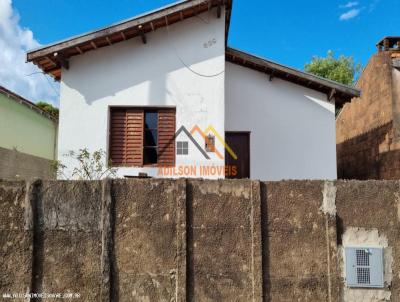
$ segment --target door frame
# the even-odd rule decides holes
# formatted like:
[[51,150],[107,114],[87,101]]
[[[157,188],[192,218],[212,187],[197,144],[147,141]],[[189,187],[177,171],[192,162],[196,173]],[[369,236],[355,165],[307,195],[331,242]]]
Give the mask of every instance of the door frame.
[[[248,155],[248,165],[249,175],[249,179],[251,179],[251,155],[250,151],[251,147],[251,131],[225,131],[225,137],[227,133],[230,134],[247,134],[248,138],[248,151],[247,149]],[[226,154],[225,156],[225,165],[226,163]]]

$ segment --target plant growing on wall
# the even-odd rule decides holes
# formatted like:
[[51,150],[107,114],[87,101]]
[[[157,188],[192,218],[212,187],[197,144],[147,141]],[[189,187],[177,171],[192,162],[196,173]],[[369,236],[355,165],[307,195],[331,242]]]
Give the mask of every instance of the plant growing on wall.
[[51,163],[51,168],[54,174],[54,176],[58,178],[59,179],[67,179],[67,177],[65,175],[64,171],[66,168],[67,167],[60,162],[62,161],[57,160],[53,160]]
[[[96,180],[105,178],[116,177],[116,169],[111,167],[111,162],[109,162],[107,166],[104,164],[106,161],[106,152],[103,150],[98,150],[90,153],[87,148],[79,149],[79,152],[70,151],[63,156],[71,158],[78,163],[74,167],[71,174],[72,178],[82,180]],[[67,166],[63,165],[60,161],[53,161],[53,167],[58,177],[62,179],[66,179],[68,178],[65,173]]]
[[54,117],[58,119],[59,117],[59,109],[48,103],[46,102],[40,101],[36,103],[36,107],[37,106]]

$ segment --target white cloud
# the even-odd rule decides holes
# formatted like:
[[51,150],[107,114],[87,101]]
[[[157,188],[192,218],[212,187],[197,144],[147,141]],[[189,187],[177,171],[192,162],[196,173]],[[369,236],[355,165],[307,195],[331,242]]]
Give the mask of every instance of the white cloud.
[[358,6],[359,2],[353,1],[351,1],[349,2],[344,5],[339,6],[342,8],[351,8],[357,6]]
[[360,9],[352,9],[340,15],[339,20],[344,21],[349,20],[359,15],[360,11]]
[[27,28],[22,28],[19,23],[20,18],[17,12],[13,9],[11,0],[0,0],[0,84],[10,90],[17,93],[34,102],[42,100],[58,105],[58,97],[59,85],[50,78],[46,79],[44,75],[40,73],[39,69],[31,63],[26,63],[26,52],[41,45],[34,39],[32,31]]

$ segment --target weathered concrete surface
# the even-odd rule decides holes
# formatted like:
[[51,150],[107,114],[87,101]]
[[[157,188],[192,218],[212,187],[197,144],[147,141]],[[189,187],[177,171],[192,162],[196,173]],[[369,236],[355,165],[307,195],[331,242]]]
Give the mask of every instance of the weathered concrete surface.
[[[110,180],[90,182],[76,181],[38,181],[27,185],[22,182],[0,182],[0,293],[24,293],[30,290],[40,293],[79,293],[82,301],[313,301],[396,301],[400,295],[400,182],[288,181],[263,183],[247,180],[223,180],[218,181],[137,179],[133,180]],[[385,275],[385,289],[354,290],[345,287],[344,278],[343,245],[381,245],[384,249]]]
[[[49,293],[79,293],[82,301],[99,301],[101,285],[100,261],[101,249],[101,240],[99,232],[75,232],[58,230],[56,231],[46,231],[44,235],[43,266],[42,292]],[[52,301],[52,299],[46,299],[46,301]],[[53,300],[58,302],[58,299]]]
[[[398,301],[400,294],[400,242],[399,238],[400,230],[399,202],[400,182],[396,181],[367,181],[363,182],[353,181],[337,181],[337,197],[336,199],[338,227],[338,238],[340,246],[360,244],[364,242],[368,245],[379,246],[384,247],[385,277],[385,290],[364,290],[350,289],[343,286],[341,297],[343,301],[388,301],[390,296],[392,301]],[[341,266],[343,276],[344,265],[342,261]]]
[[83,231],[100,231],[101,203],[101,181],[44,181],[42,191],[42,222],[44,229],[54,230]]
[[265,262],[263,268],[265,273],[264,286],[267,301],[337,301],[337,291],[336,293],[338,275],[335,269],[335,253],[328,253],[329,249],[334,249],[336,244],[335,229],[333,225],[327,225],[326,215],[320,211],[324,187],[324,183],[319,181],[286,181],[284,182],[271,182],[265,183],[262,198],[266,208],[263,225],[265,229],[263,238]]
[[[67,182],[45,181],[43,185],[41,202],[40,225],[42,236],[42,244],[37,245],[40,250],[37,256],[43,264],[38,273],[40,282],[38,286],[44,293],[79,293],[82,301],[99,301],[101,284],[101,237],[100,226],[101,204],[101,182]],[[45,301],[52,301],[50,298]]]
[[[262,296],[261,279],[261,251],[259,243],[255,245],[252,243],[261,241],[261,228],[254,220],[254,215],[260,216],[260,212],[253,208],[257,206],[252,204],[252,181],[237,180],[224,181],[188,181],[188,220],[190,224],[188,232],[188,264],[190,268],[188,277],[189,285],[189,295],[195,301],[261,301]],[[258,194],[258,208],[260,206]]]
[[29,290],[31,284],[32,268],[31,255],[32,257],[32,231],[25,231],[24,226],[25,199],[26,187],[25,182],[8,181],[0,181],[0,295],[6,293],[24,293]]
[[322,205],[320,209],[323,213],[329,216],[334,217],[336,216],[336,194],[337,190],[334,182],[332,181],[325,181],[324,184],[323,193],[322,191],[323,196]]
[[185,267],[185,258],[182,258],[182,252],[186,238],[179,230],[185,227],[185,186],[178,182],[167,180],[118,180],[113,182],[113,193],[115,200],[115,259],[114,263],[115,281],[114,294],[118,297],[120,302],[125,301],[185,301],[185,280],[182,275],[182,267]]
[[35,178],[50,179],[54,179],[55,177],[54,171],[51,166],[52,162],[51,160],[46,159],[13,150],[6,149],[0,147],[0,179],[8,179],[13,180],[17,179],[28,180]]
[[114,218],[112,214],[114,207],[112,196],[112,179],[104,179],[102,182],[102,189],[101,206],[102,210],[101,215],[102,244],[101,255],[101,268],[102,276],[101,295],[100,299],[105,302],[109,301],[112,297],[111,292],[113,284],[111,278],[112,280],[111,269],[112,267],[111,260],[113,256],[113,228]]

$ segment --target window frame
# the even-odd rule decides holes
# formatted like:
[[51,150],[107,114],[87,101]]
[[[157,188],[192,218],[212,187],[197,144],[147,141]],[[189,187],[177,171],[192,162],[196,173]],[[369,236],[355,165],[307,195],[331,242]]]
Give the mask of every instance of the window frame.
[[[160,160],[158,149],[159,151],[159,143],[158,139],[159,133],[159,112],[162,110],[170,110],[174,112],[175,116],[175,128],[176,130],[176,107],[152,106],[128,106],[119,105],[115,106],[108,106],[108,124],[107,151],[107,167],[112,168],[137,168],[156,167],[160,167],[159,158]],[[141,149],[142,147],[142,164],[140,165],[123,163],[123,164],[112,164],[111,151],[112,146],[111,144],[112,134],[111,136],[112,122],[112,111],[117,109],[124,110],[143,110],[143,134],[142,132],[143,138]],[[145,123],[145,115],[146,111],[153,111],[157,112],[157,144],[155,147],[157,150],[157,163],[148,164],[144,164],[145,134],[146,131],[144,123]],[[176,160],[176,151],[175,149],[173,162],[175,166]],[[174,149],[175,148],[175,130],[173,140]]]

